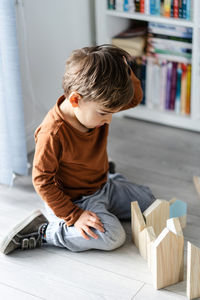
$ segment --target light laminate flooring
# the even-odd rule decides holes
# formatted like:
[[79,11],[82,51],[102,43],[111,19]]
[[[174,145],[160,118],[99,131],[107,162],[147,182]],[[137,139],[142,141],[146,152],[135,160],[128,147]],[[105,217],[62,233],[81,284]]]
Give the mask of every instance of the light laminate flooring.
[[[123,225],[127,233],[127,239],[125,245],[115,251],[107,252],[94,250],[80,253],[73,253],[60,248],[46,246],[42,248],[29,251],[17,251],[8,256],[0,255],[0,300],[7,300],[13,299],[28,300],[36,299],[57,300],[64,299],[77,300],[88,299],[97,300],[103,299],[110,300],[152,300],[156,299],[171,300],[186,300],[186,279],[182,282],[159,291],[153,290],[152,277],[143,258],[139,255],[138,251],[131,241],[131,233],[130,222],[124,222]],[[193,175],[200,175],[200,142],[199,133],[186,131],[130,119],[113,118],[110,130],[108,149],[109,154],[117,165],[117,171],[122,173],[135,183],[149,186],[157,198],[170,200],[173,196],[188,203],[188,224],[184,230],[185,242],[185,261],[186,259],[186,243],[188,239],[200,248],[200,199],[195,190],[192,180]],[[14,187],[0,186],[0,238],[22,219],[33,210],[39,208],[43,210],[43,203],[35,192],[31,182],[31,175],[16,178]],[[33,155],[29,155],[30,163]],[[186,272],[186,260],[185,262],[185,274]]]

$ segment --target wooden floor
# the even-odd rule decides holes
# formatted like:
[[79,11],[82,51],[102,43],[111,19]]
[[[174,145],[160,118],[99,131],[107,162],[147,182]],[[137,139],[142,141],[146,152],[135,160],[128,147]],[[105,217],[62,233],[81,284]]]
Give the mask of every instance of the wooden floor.
[[[186,281],[159,291],[154,290],[152,283],[152,277],[144,261],[131,241],[130,221],[123,224],[127,233],[127,239],[125,245],[113,252],[89,251],[81,253],[72,253],[67,250],[54,247],[45,247],[29,251],[17,251],[9,256],[0,255],[0,299],[5,300],[15,299],[26,300],[42,299],[53,300],[67,299],[74,300],[90,299],[95,300],[105,299],[110,300],[146,300],[158,299],[166,300],[185,299]],[[157,198],[169,200],[174,196],[188,203],[188,225],[184,231],[185,241],[189,240],[200,248],[200,199],[195,190],[192,180],[193,175],[200,175],[200,141],[199,134],[134,120],[114,118],[110,129],[109,146],[109,154],[117,165],[117,171],[122,173],[134,182],[139,184],[148,185],[153,191]],[[4,236],[13,226],[33,210],[38,208],[43,209],[43,204],[39,197],[34,191],[31,182],[31,176],[25,177],[17,177],[13,188],[0,186],[0,239]]]

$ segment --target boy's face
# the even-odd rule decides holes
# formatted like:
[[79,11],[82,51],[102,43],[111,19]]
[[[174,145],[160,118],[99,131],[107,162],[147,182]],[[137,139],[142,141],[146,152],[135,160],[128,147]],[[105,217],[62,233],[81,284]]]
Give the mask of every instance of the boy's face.
[[104,108],[97,103],[92,101],[83,101],[82,98],[79,102],[78,106],[74,108],[74,112],[77,119],[82,125],[88,129],[91,129],[102,126],[107,123],[109,125],[112,119],[112,114],[120,110],[111,110]]

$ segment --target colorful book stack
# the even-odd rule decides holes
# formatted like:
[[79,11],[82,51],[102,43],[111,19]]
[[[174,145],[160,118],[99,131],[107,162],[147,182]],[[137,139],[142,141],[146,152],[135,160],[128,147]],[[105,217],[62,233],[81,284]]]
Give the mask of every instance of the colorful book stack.
[[185,19],[187,20],[191,20],[191,13],[193,5],[193,0],[107,0],[108,5],[108,9],[120,11],[130,12],[134,12],[143,13],[148,15],[152,15],[168,17]]
[[150,22],[148,28],[147,49],[146,92],[147,98],[146,103],[149,108],[172,110],[179,114],[187,115],[190,114],[191,75],[192,29],[175,26],[154,23]]

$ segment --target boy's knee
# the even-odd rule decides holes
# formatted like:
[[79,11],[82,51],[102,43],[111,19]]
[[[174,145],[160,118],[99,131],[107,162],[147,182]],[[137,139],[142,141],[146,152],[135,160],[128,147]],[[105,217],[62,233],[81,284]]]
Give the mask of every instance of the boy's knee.
[[119,226],[113,230],[113,228],[109,228],[105,230],[106,231],[102,234],[102,238],[104,242],[104,244],[102,250],[110,251],[118,248],[124,244],[126,239],[126,234],[123,228],[120,223],[120,226]]

